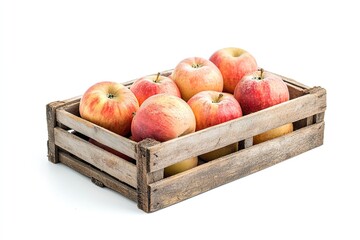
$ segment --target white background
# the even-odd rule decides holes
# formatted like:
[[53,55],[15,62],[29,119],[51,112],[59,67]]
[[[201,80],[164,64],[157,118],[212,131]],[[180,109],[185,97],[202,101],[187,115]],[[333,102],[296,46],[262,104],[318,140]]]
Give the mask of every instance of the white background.
[[[178,239],[359,239],[360,208],[359,185],[360,181],[358,145],[359,65],[359,13],[353,1],[230,1],[130,1],[70,1],[11,0],[0,4],[0,167],[0,239],[129,239],[145,237]],[[146,214],[137,209],[137,205],[111,190],[98,188],[85,177],[60,164],[55,165],[47,161],[46,141],[47,137],[45,105],[51,101],[67,99],[81,94],[93,83],[104,80],[124,82],[144,75],[172,68],[183,58],[194,56],[209,57],[215,50],[230,46],[242,47],[254,55],[261,67],[292,78],[310,86],[320,85],[328,90],[324,145],[272,167],[152,214]]]

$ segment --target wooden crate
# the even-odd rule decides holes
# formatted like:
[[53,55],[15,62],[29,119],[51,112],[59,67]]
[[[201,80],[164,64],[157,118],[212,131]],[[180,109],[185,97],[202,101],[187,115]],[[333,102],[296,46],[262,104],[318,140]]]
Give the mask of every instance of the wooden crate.
[[[320,87],[314,87],[310,88],[294,80],[281,76],[288,86],[291,100],[249,115],[181,137],[161,143],[151,139],[147,139],[138,143],[118,135],[79,117],[79,97],[63,101],[57,101],[50,103],[46,106],[48,130],[48,160],[54,163],[62,163],[91,178],[92,182],[101,187],[105,186],[118,192],[137,203],[139,208],[146,212],[153,212],[266,168],[323,144],[324,126],[324,114],[326,107],[326,90]],[[239,143],[239,151],[206,163],[201,163],[196,167],[185,172],[169,177],[164,178],[164,168],[185,159],[206,153],[233,143]],[[253,136],[291,122],[294,124],[294,132],[257,145],[252,144]],[[89,137],[136,160],[132,163],[88,142]],[[169,75],[172,71],[166,71],[164,75]],[[124,84],[130,86],[133,80]]]

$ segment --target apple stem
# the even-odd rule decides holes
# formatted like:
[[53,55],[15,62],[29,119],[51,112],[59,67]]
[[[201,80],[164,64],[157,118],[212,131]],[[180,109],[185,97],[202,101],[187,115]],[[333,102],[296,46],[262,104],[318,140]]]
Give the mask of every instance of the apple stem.
[[264,69],[262,67],[260,70],[260,79],[263,79],[263,75]]
[[158,72],[155,80],[155,83],[158,83],[160,74],[160,72]]
[[222,100],[220,99],[224,96],[221,92],[218,96],[218,98],[214,101],[212,102],[214,103],[218,103]]
[[191,66],[194,68],[198,68],[202,67],[202,65],[198,63],[194,64]]
[[115,94],[109,93],[107,94],[107,98],[112,99],[116,96],[113,95]]

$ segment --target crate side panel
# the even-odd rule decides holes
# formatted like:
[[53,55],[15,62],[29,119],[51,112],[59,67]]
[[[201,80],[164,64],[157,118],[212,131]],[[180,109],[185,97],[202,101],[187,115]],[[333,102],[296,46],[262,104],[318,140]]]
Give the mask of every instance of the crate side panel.
[[55,144],[60,147],[101,170],[118,179],[126,183],[135,188],[137,187],[137,182],[136,165],[135,165],[88,142],[60,128],[55,128]]
[[76,97],[61,101],[55,101],[50,103],[46,105],[46,115],[47,121],[48,139],[47,143],[48,151],[48,160],[51,162],[55,163],[59,162],[58,157],[58,150],[55,144],[54,133],[54,129],[57,125],[57,114],[56,116],[57,109],[70,104],[77,101],[79,99]]
[[326,105],[325,90],[319,88],[312,93],[263,110],[234,120],[205,129],[182,137],[158,144],[150,148],[150,158],[149,167],[150,171],[155,171],[190,157],[197,156],[244,139],[249,138],[266,131],[283,125],[290,122],[294,122],[299,120],[325,111]]
[[63,107],[64,110],[77,116],[80,116],[79,106],[80,104],[80,99],[77,99],[79,100],[73,103]]
[[60,150],[59,155],[59,159],[61,163],[90,178],[95,179],[101,182],[105,186],[121,194],[126,197],[135,202],[137,201],[137,193],[135,189],[125,184],[105,173],[91,166],[91,165],[81,161],[70,155],[70,154]]
[[316,147],[322,145],[323,141],[324,125],[324,121],[301,129],[278,138],[262,143],[202,165],[188,171],[160,181],[150,184],[151,194],[151,200],[150,210],[155,211],[199,194],[219,186],[235,180],[266,168],[297,155]]
[[131,140],[116,134],[88,121],[69,112],[63,109],[57,109],[57,120],[61,123],[89,137],[94,139],[99,142],[130,157],[131,158],[136,159],[137,156],[136,151],[136,142],[132,141]]
[[291,85],[293,84],[286,83],[288,88],[290,99],[294,99],[302,96],[305,94],[304,91],[304,89],[297,86]]
[[286,77],[275,73],[272,73],[282,78],[283,81],[292,85],[297,86],[300,88],[305,89],[307,89],[312,88],[308,86],[295,80],[291,78]]

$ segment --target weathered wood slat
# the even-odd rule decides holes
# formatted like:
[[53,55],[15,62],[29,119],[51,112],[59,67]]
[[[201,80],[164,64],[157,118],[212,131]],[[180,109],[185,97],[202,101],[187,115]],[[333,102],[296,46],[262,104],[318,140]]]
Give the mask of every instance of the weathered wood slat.
[[80,97],[77,102],[76,100],[74,103],[65,105],[62,109],[64,109],[64,110],[77,116],[80,116],[79,109],[80,101]]
[[312,90],[306,95],[263,110],[228,122],[211,127],[206,129],[155,145],[149,148],[150,154],[148,165],[150,172],[159,170],[182,160],[208,152],[244,139],[249,138],[266,131],[290,122],[294,122],[299,120],[325,111],[326,105],[325,89],[317,88]]
[[62,101],[55,101],[50,103],[46,105],[47,126],[48,132],[48,139],[47,143],[48,151],[48,160],[53,163],[57,163],[59,162],[58,157],[58,150],[55,144],[54,133],[54,129],[57,125],[56,110],[61,107],[65,105],[73,102],[76,101],[76,98],[72,98]]
[[281,77],[284,82],[290,84],[294,86],[296,86],[302,89],[309,89],[310,87],[293,79],[286,77],[275,73],[271,73],[276,75],[280,77]]
[[60,150],[59,153],[59,161],[65,165],[86,176],[90,178],[95,179],[100,182],[106,187],[115,191],[121,194],[131,200],[135,202],[137,201],[137,190],[125,184],[105,173],[80,160],[79,160],[72,156],[70,154]]
[[124,182],[135,188],[137,187],[137,170],[135,165],[125,160],[82,139],[60,128],[54,128],[55,142],[56,145],[73,154],[83,160],[89,163],[119,180]]
[[147,163],[149,156],[149,152],[148,154],[147,148],[156,144],[158,144],[158,142],[152,139],[146,139],[138,143],[138,151],[137,149],[138,156],[137,167],[138,197],[138,208],[139,208],[146,212],[150,212],[150,191],[149,184],[159,180],[163,179],[164,175],[164,169],[150,173],[147,168]]
[[301,96],[305,94],[304,91],[308,89],[310,89],[310,87],[299,82],[295,80],[278,74],[272,73],[282,78],[283,81],[287,84],[290,95],[290,99],[293,99]]
[[68,112],[64,109],[58,109],[56,113],[57,115],[57,120],[61,123],[68,127],[89,137],[94,139],[99,142],[128,156],[131,158],[136,159],[137,155],[135,151],[136,145],[137,143],[131,140],[121,136],[88,121],[79,117]]
[[289,91],[290,99],[294,99],[304,95],[305,93],[304,94],[304,89],[297,86],[292,85],[288,83],[287,82],[287,86]]
[[316,114],[314,120],[317,124],[318,123],[324,121],[325,112],[321,112],[321,113]]
[[150,202],[150,212],[152,212],[179,202],[224,184],[235,180],[266,168],[316,147],[322,145],[323,141],[324,125],[324,121],[301,129],[283,136],[251,147],[232,154],[207,163],[179,174],[154,183],[150,184],[151,195]]

